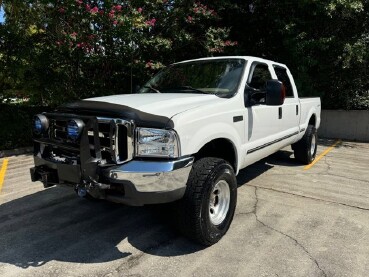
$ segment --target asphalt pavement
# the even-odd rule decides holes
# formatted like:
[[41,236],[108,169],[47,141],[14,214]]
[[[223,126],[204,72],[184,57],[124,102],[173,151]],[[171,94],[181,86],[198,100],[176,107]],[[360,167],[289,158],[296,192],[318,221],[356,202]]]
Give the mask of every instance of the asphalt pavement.
[[[78,198],[71,189],[60,187],[43,188],[40,182],[32,183],[28,174],[34,160],[31,155],[14,156],[0,159],[0,276],[177,276],[369,276],[369,143],[340,142],[330,149],[335,141],[321,140],[318,149],[318,154],[327,153],[308,169],[295,161],[291,149],[287,148],[241,171],[237,178],[239,184],[236,214],[229,231],[219,243],[207,248],[201,247],[182,237],[173,229],[169,205],[131,207],[100,201],[90,201]],[[4,178],[1,183],[1,171]]]

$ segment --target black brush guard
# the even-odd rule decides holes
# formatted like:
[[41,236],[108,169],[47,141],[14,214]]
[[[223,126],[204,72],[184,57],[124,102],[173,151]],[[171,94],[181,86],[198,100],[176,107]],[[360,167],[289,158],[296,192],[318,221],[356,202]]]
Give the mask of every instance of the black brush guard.
[[[31,173],[32,181],[42,181],[46,187],[56,184],[72,184],[76,185],[93,184],[99,185],[100,168],[101,160],[101,152],[98,121],[97,117],[76,115],[72,114],[56,113],[44,113],[49,119],[62,120],[80,119],[85,122],[85,126],[81,135],[76,144],[69,140],[67,143],[57,141],[52,138],[51,129],[48,134],[34,137],[34,155],[35,167],[31,169]],[[46,157],[44,151],[43,146],[62,149],[74,152],[78,155],[77,164],[68,164],[61,162],[57,162]],[[90,143],[88,132],[93,130],[93,144]],[[113,130],[115,124],[113,120],[111,122],[111,130]]]

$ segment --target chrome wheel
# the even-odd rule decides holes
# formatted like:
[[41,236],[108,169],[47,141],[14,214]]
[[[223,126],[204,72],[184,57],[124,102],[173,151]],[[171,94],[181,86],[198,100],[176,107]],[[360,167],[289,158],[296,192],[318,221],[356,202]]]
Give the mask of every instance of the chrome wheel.
[[312,138],[311,143],[311,147],[310,151],[312,152],[310,152],[312,157],[314,157],[315,153],[316,143],[316,135],[313,135]]
[[214,187],[214,188],[210,196],[209,207],[209,215],[211,223],[215,225],[218,225],[222,223],[226,217],[229,209],[230,201],[230,191],[229,184],[224,180],[219,180]]

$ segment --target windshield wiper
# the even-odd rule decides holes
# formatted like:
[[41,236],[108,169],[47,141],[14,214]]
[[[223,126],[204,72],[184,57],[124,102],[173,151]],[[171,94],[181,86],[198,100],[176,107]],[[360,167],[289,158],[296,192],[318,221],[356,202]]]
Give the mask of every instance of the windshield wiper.
[[181,89],[183,90],[185,89],[190,90],[197,93],[204,94],[208,94],[208,93],[199,89],[194,88],[190,86],[178,86],[180,87],[166,88],[164,89],[167,90],[178,90],[176,89],[181,90]]
[[155,88],[150,85],[146,85],[145,87],[144,85],[144,88],[148,88],[153,91],[157,93],[162,93],[157,89]]

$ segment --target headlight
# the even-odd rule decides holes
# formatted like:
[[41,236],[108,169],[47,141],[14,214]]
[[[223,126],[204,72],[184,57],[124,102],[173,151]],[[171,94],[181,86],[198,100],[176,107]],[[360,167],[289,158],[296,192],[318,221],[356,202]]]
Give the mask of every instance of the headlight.
[[36,135],[41,135],[42,133],[46,133],[49,127],[49,122],[46,116],[41,114],[37,114],[39,115],[34,116],[33,123],[33,130]]
[[67,129],[68,138],[72,139],[71,140],[75,141],[79,138],[83,131],[84,126],[84,122],[81,120],[77,119],[73,119],[68,122]]
[[178,138],[176,131],[172,130],[154,129],[148,128],[136,128],[136,156],[157,157],[167,157],[172,158],[179,157],[180,153]]

